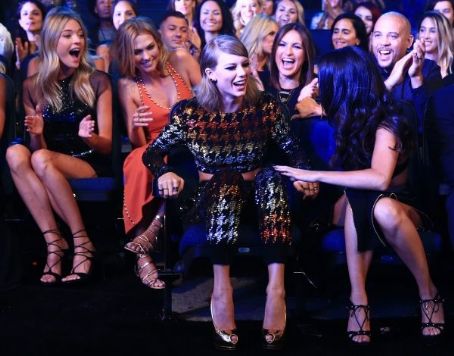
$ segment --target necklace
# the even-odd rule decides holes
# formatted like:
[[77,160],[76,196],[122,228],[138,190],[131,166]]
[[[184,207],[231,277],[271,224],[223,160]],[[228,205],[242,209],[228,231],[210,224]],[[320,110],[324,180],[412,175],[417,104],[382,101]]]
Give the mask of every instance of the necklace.
[[289,101],[293,94],[296,88],[289,90],[283,89],[278,92],[278,97],[280,102],[284,104],[285,104]]
[[[150,93],[147,90],[144,82],[142,77],[139,74],[136,78],[136,82],[139,87],[139,92],[142,104],[143,104],[144,100],[143,99],[143,93],[157,106],[164,109],[171,110],[171,107],[168,107],[160,104],[155,100],[151,97]],[[179,76],[182,81],[182,79],[180,76],[169,63],[168,65],[167,63],[166,67],[173,82],[175,86],[177,94],[177,98],[176,102],[180,101],[181,97],[180,99],[181,94],[180,92],[178,83],[175,77],[175,76]]]

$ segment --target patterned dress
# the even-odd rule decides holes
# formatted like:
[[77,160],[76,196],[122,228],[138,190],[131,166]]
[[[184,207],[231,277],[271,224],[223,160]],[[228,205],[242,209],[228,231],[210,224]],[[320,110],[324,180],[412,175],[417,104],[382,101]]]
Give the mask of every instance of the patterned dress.
[[[257,103],[234,113],[210,112],[200,106],[196,98],[180,102],[172,111],[171,122],[148,148],[143,157],[144,163],[157,178],[165,173],[174,171],[172,167],[164,163],[164,157],[173,147],[183,144],[192,152],[198,171],[214,175],[209,181],[200,182],[196,202],[199,212],[203,217],[206,224],[207,240],[211,245],[220,246],[234,245],[237,241],[241,209],[249,196],[254,197],[254,202],[258,212],[259,228],[262,240],[265,246],[287,246],[291,243],[290,230],[290,215],[288,205],[287,193],[280,174],[270,167],[264,169],[265,154],[272,140],[288,155],[295,166],[307,168],[308,165],[298,143],[289,136],[289,123],[278,103],[270,95],[262,94]],[[244,181],[241,173],[259,170],[253,182]]]

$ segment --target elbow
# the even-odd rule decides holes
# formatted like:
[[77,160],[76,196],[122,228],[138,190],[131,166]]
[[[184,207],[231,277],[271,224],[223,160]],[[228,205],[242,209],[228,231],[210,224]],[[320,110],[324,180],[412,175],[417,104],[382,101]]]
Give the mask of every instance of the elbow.
[[379,191],[386,191],[390,186],[391,182],[391,178],[385,177],[383,176],[378,179],[377,180],[375,189]]

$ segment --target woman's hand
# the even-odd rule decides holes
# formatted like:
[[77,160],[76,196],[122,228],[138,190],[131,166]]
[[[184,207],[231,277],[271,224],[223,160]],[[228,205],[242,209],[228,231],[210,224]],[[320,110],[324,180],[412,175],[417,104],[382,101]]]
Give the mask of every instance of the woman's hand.
[[42,115],[40,114],[37,114],[33,115],[29,115],[25,116],[24,124],[27,132],[31,135],[39,136],[43,134],[44,125],[44,121]]
[[315,98],[318,96],[318,78],[314,78],[310,83],[301,89],[299,96],[297,101],[299,102],[308,97]]
[[319,181],[317,172],[315,171],[301,169],[289,167],[290,166],[273,166],[275,170],[286,176],[290,177],[292,180],[308,182],[317,182]]
[[87,138],[92,137],[92,132],[93,134],[95,126],[95,122],[92,118],[91,115],[88,115],[82,119],[79,125],[79,130],[78,135],[82,138]]
[[18,69],[20,69],[20,64],[29,53],[29,45],[28,41],[24,41],[19,37],[18,36],[15,40],[16,63],[17,70]]
[[184,186],[184,180],[173,172],[169,172],[164,174],[158,178],[158,187],[159,193],[162,198],[168,198],[177,197],[179,193],[183,190]]
[[133,115],[133,126],[134,128],[141,127],[146,127],[150,124],[149,123],[153,121],[152,114],[149,107],[147,106],[139,106]]
[[297,191],[303,193],[304,195],[304,199],[306,198],[313,199],[317,197],[319,192],[319,183],[314,183],[299,181],[293,181],[293,185]]

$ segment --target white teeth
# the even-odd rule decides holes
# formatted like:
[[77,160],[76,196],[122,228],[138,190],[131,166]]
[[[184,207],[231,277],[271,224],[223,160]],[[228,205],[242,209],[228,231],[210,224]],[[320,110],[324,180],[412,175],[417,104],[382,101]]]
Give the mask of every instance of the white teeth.
[[380,49],[379,54],[383,55],[387,55],[391,54],[391,51],[389,50],[381,50]]

